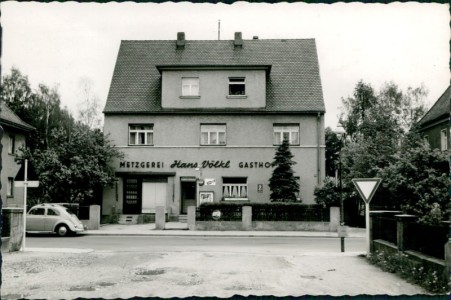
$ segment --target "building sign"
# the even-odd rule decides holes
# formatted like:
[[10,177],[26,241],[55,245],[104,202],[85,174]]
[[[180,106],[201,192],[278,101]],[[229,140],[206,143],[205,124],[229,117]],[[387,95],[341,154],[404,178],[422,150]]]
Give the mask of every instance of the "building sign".
[[223,168],[230,168],[230,161],[214,160],[205,160],[200,163],[194,162],[184,162],[180,160],[175,160],[173,164],[170,165],[171,168]]
[[271,162],[240,162],[238,166],[240,167],[238,168],[269,168],[273,165],[272,164]]
[[205,178],[205,185],[210,186],[215,186],[216,184],[216,180],[213,178]]
[[[204,169],[211,168],[222,168],[226,169],[230,168],[231,164],[230,160],[225,161],[223,160],[204,160],[201,162],[190,162],[179,160],[174,160],[172,164],[169,164],[170,168],[193,168],[191,169],[200,168]],[[119,161],[119,168],[136,169],[159,169],[164,168],[165,164],[161,161]],[[238,162],[238,168],[272,168],[272,163],[270,162]]]
[[164,168],[164,163],[162,162],[141,162],[131,161],[133,162],[127,161],[121,161],[119,165],[120,168]]

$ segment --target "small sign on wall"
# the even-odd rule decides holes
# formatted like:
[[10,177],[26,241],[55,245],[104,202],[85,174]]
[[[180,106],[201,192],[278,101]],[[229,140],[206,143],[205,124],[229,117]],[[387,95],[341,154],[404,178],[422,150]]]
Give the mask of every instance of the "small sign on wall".
[[213,178],[207,178],[203,181],[205,181],[205,185],[208,186],[215,186],[216,184],[216,180]]
[[257,184],[257,191],[260,193],[264,192],[263,191],[263,184]]

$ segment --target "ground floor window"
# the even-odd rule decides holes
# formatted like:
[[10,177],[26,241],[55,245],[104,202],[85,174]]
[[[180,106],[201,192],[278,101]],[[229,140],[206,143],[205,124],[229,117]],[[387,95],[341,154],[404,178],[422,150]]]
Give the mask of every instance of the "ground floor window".
[[223,199],[226,200],[248,200],[248,192],[247,177],[223,177]]

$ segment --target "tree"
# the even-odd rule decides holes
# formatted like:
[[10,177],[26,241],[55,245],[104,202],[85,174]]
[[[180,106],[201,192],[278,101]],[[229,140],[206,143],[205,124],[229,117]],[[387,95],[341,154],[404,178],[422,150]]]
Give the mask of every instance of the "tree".
[[296,201],[296,193],[298,193],[300,187],[294,176],[294,171],[292,170],[292,166],[297,163],[292,160],[293,156],[289,148],[289,142],[286,140],[284,140],[277,150],[274,158],[273,165],[275,168],[269,181],[269,185],[271,192],[270,197],[271,201],[284,202],[292,202]]
[[27,76],[21,74],[18,69],[12,67],[10,75],[3,75],[1,100],[5,102],[22,120],[36,128],[37,129],[30,134],[27,145],[32,149],[46,149],[51,147],[52,140],[49,134],[54,128],[63,128],[68,133],[75,124],[74,120],[67,110],[60,107],[61,105],[60,97],[57,86],[50,88],[44,84],[39,84],[37,91],[33,91],[30,86]]
[[437,149],[431,149],[428,144],[417,133],[413,132],[408,135],[406,143],[402,147],[394,156],[393,162],[386,168],[379,170],[379,174],[383,179],[382,185],[387,189],[386,196],[399,202],[400,206],[405,213],[413,214],[420,217],[419,221],[423,223],[435,224],[444,219],[445,214],[449,200],[448,192],[449,182],[449,168],[448,159],[449,153],[441,151]]
[[327,127],[325,130],[325,143],[326,147],[325,151],[326,167],[326,176],[333,177],[335,176],[337,168],[337,164],[339,157],[339,153],[341,146],[342,148],[342,143],[335,132],[333,132],[331,128]]
[[34,166],[38,175],[40,183],[39,191],[36,196],[40,198],[41,202],[71,202],[89,204],[93,202],[96,188],[114,184],[115,176],[111,163],[113,159],[122,157],[118,150],[111,145],[109,140],[98,130],[91,130],[86,126],[78,123],[68,135],[64,129],[52,129],[51,136],[55,143],[50,149],[37,149],[33,151],[24,150],[22,155],[18,159],[28,158]]
[[84,77],[79,80],[80,95],[81,101],[79,105],[78,118],[79,121],[90,128],[97,129],[102,126],[102,117],[100,109],[99,100],[98,96],[93,92],[93,87],[94,83],[90,78]]

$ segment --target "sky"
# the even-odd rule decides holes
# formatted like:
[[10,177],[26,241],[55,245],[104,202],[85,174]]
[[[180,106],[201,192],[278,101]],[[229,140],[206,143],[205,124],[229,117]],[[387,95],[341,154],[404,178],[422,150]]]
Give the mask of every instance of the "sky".
[[449,5],[429,3],[423,4],[413,2],[384,4],[340,3],[332,4],[279,3],[275,4],[238,2],[232,5],[220,4],[168,3],[80,3],[74,2],[58,3],[14,2],[1,2],[1,24],[3,29],[1,62],[3,75],[8,74],[13,65],[29,78],[32,88],[36,89],[39,83],[58,87],[63,105],[76,115],[81,93],[80,82],[87,79],[92,82],[92,90],[99,98],[103,109],[106,100],[121,40],[175,40],[178,32],[185,32],[187,40],[216,40],[218,36],[218,20],[220,20],[220,40],[232,40],[235,32],[242,32],[243,39],[250,39],[254,36],[264,39],[314,38],[316,42],[326,111],[325,124],[333,129],[337,126],[342,98],[352,96],[356,84],[360,79],[370,84],[378,91],[385,82],[393,81],[405,91],[409,86],[416,87],[423,85],[430,91],[425,103],[430,107],[441,95],[450,83],[450,49]]

